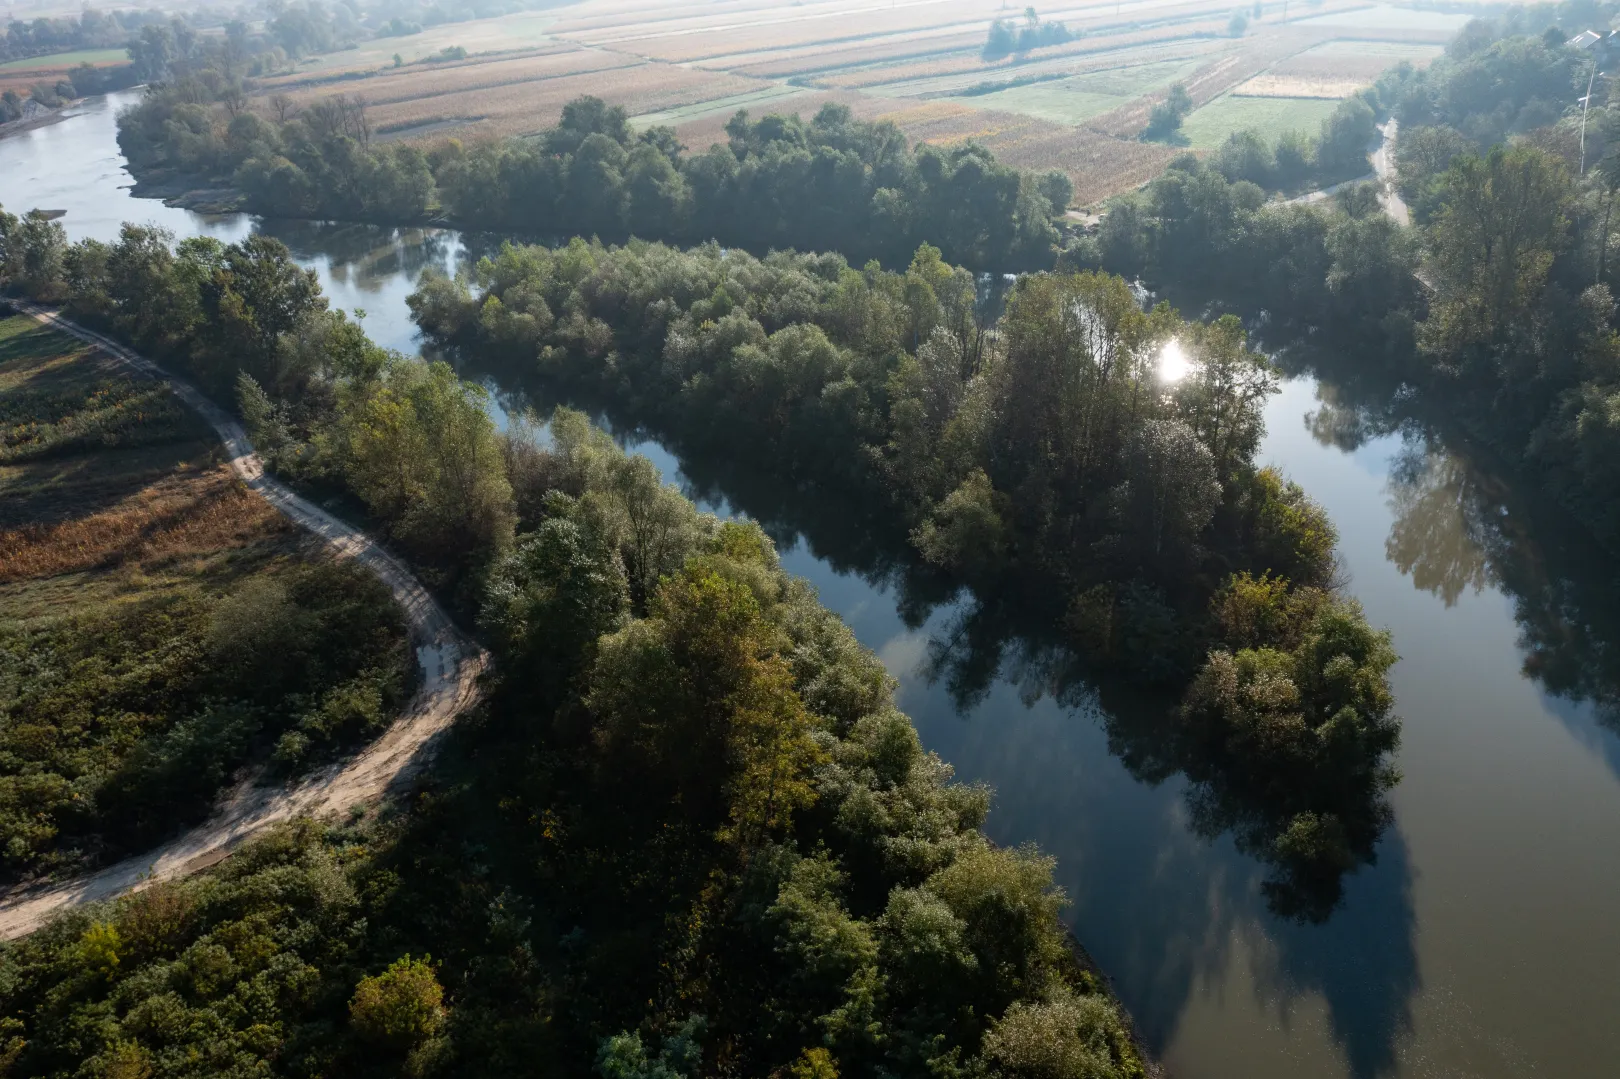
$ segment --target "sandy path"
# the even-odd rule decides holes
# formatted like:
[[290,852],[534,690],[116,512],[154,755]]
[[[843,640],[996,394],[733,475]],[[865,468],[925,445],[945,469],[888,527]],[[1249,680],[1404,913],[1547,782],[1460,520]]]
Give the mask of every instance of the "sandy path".
[[303,499],[265,473],[241,425],[193,386],[110,340],[32,304],[12,300],[14,306],[43,323],[96,346],[145,375],[168,381],[176,394],[210,423],[230,451],[232,467],[246,484],[297,523],[323,539],[340,557],[356,559],[386,584],[403,609],[422,674],[420,687],[397,722],[356,756],[306,776],[292,787],[260,787],[251,776],[228,793],[212,819],[162,846],[80,878],[52,887],[13,891],[0,900],[0,940],[26,935],[66,908],[181,877],[221,861],[238,844],[269,825],[298,816],[331,816],[380,797],[397,781],[411,777],[427,759],[428,743],[477,697],[477,679],[487,663],[487,655],[457,630],[445,612],[404,566],[364,534]]

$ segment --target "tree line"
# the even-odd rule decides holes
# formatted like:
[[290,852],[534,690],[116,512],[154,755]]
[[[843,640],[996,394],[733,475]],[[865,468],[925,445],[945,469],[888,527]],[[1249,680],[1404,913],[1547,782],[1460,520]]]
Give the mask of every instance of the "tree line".
[[775,247],[842,249],[851,257],[904,262],[920,242],[933,242],[960,264],[996,272],[1049,266],[1058,234],[1053,222],[1069,207],[1073,186],[1063,172],[1032,173],[1006,167],[980,146],[912,148],[894,124],[859,122],[845,106],[825,105],[812,120],[772,115],[754,121],[742,110],[727,125],[728,143],[689,156],[669,127],[635,133],[623,109],[586,96],[566,105],[558,125],[536,137],[464,146],[452,139],[424,149],[374,139],[360,99],[338,94],[296,112],[289,105],[270,118],[255,112],[236,84],[214,67],[151,89],[141,104],[120,116],[119,142],[136,172],[165,168],[234,182],[255,211],[281,216],[314,216],[402,223],[438,214],[464,227],[544,235],[560,233],[689,241],[713,240],[761,251]]
[[[565,248],[509,247],[478,264],[470,284],[429,274],[409,303],[429,340],[530,370],[567,395],[604,403],[695,454],[744,454],[804,496],[838,502],[876,533],[909,533],[913,554],[979,596],[1060,634],[1091,668],[1185,692],[1176,728],[1183,759],[1214,760],[1225,790],[1271,830],[1254,845],[1303,899],[1294,913],[1330,911],[1340,873],[1368,856],[1385,819],[1382,794],[1394,780],[1385,760],[1399,737],[1384,676],[1394,657],[1387,642],[1333,586],[1335,532],[1323,513],[1297,486],[1253,463],[1275,374],[1232,317],[1207,325],[1183,322],[1165,304],[1145,312],[1123,279],[1090,273],[1025,275],[1012,290],[998,324],[987,324],[972,274],[923,246],[905,273],[851,268],[840,256],[776,253],[763,260],[712,245],[686,251],[640,242],[614,249],[577,240]],[[1260,708],[1246,700],[1262,653],[1301,693]],[[1192,361],[1187,379],[1166,384],[1158,368],[1167,349]],[[1326,664],[1347,663],[1354,679],[1329,691]]]
[[330,832],[297,824],[238,852],[221,872],[67,915],[28,939],[0,947],[0,1050],[12,1075],[48,1075],[83,1067],[113,1074],[529,1075],[695,1076],[719,1069],[833,1079],[839,1074],[1142,1077],[1144,1064],[1116,1005],[1065,934],[1050,861],[1029,849],[997,849],[981,833],[989,792],[951,782],[949,766],[923,750],[880,662],[781,565],[758,527],[700,514],[642,458],[624,455],[580,413],[556,412],[543,441],[527,420],[497,432],[480,391],[448,368],[376,349],[355,322],[329,310],[314,281],[275,241],[256,236],[230,246],[127,225],[117,242],[65,244],[59,226],[34,214],[4,232],[7,285],[46,298],[236,400],[270,466],[316,494],[350,502],[454,599],[497,656],[487,706],[458,726],[441,765],[407,813]]

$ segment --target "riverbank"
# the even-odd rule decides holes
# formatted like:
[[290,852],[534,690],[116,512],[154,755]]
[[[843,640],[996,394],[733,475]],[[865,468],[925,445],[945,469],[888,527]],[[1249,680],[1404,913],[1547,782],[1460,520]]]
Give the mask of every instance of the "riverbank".
[[190,177],[168,170],[151,170],[135,176],[135,181],[130,190],[135,198],[161,201],[164,205],[207,215],[221,215],[242,212],[246,209],[246,196],[235,188],[211,186],[212,181],[199,177]]

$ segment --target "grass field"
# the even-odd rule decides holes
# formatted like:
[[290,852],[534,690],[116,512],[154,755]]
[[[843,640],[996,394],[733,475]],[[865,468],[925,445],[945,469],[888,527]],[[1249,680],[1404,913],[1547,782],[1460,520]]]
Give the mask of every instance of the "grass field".
[[60,53],[12,61],[0,65],[0,72],[8,73],[68,69],[87,63],[97,67],[127,62],[128,55],[125,49],[104,49]]
[[1015,112],[1058,123],[1076,125],[1115,109],[1144,94],[1168,87],[1194,70],[1197,63],[1187,60],[1166,60],[1081,74],[1062,79],[1043,81],[985,94],[954,97],[958,102],[976,107]]
[[633,121],[635,127],[641,129],[662,125],[678,127],[716,115],[729,119],[739,108],[762,114],[778,112],[803,111],[800,100],[814,92],[799,87],[772,83],[763,88],[731,96],[639,115]]
[[[400,614],[381,585],[354,567],[327,559],[264,500],[239,483],[212,431],[160,384],[138,379],[67,338],[13,315],[0,318],[0,878],[14,879],[78,867],[149,842],[202,815],[234,772],[290,732],[325,750],[366,733],[391,716],[406,687],[409,658]],[[339,738],[312,738],[302,732],[322,724]]]
[[1246,97],[1225,95],[1194,111],[1182,124],[1181,134],[1193,149],[1215,149],[1233,132],[1248,129],[1258,130],[1273,141],[1285,131],[1294,130],[1315,136],[1321,122],[1339,105],[1337,100],[1313,98]]
[[1391,30],[1421,30],[1454,33],[1475,16],[1470,14],[1420,10],[1381,4],[1347,11],[1333,12],[1301,20],[1301,25],[1319,27]]

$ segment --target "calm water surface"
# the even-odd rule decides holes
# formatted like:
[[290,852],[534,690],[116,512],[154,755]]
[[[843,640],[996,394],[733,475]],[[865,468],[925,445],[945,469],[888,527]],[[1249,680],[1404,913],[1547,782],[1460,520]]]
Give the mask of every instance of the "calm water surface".
[[[1377,864],[1348,878],[1344,904],[1325,925],[1302,927],[1270,917],[1258,887],[1264,871],[1224,838],[1209,842],[1191,830],[1183,780],[1142,784],[1111,754],[1095,709],[1061,706],[1030,691],[1010,660],[984,698],[963,709],[926,671],[930,642],[946,636],[955,609],[938,608],[920,628],[907,628],[885,575],[842,562],[779,527],[787,568],[811,580],[901,682],[900,700],[932,750],[998,791],[988,830],[1002,843],[1035,842],[1056,857],[1076,933],[1110,975],[1145,1034],[1178,1079],[1334,1079],[1338,1077],[1595,1077],[1620,1075],[1620,746],[1613,710],[1572,698],[1620,699],[1620,589],[1613,566],[1587,552],[1559,517],[1457,453],[1407,433],[1368,438],[1349,451],[1316,439],[1306,421],[1328,393],[1299,378],[1271,403],[1263,454],[1322,501],[1338,526],[1349,585],[1375,623],[1392,628],[1402,660],[1392,674],[1405,726],[1395,824],[1383,837]],[[392,348],[416,349],[404,299],[424,265],[454,265],[464,248],[456,233],[206,217],[132,198],[114,139],[114,111],[123,98],[89,104],[73,119],[0,142],[0,201],[10,210],[61,209],[69,236],[113,239],[124,220],[235,240],[258,228],[280,237],[320,278],[336,307],[364,309],[372,336]],[[674,477],[682,464],[655,443],[637,444]],[[702,491],[711,509],[750,512],[722,491]]]

